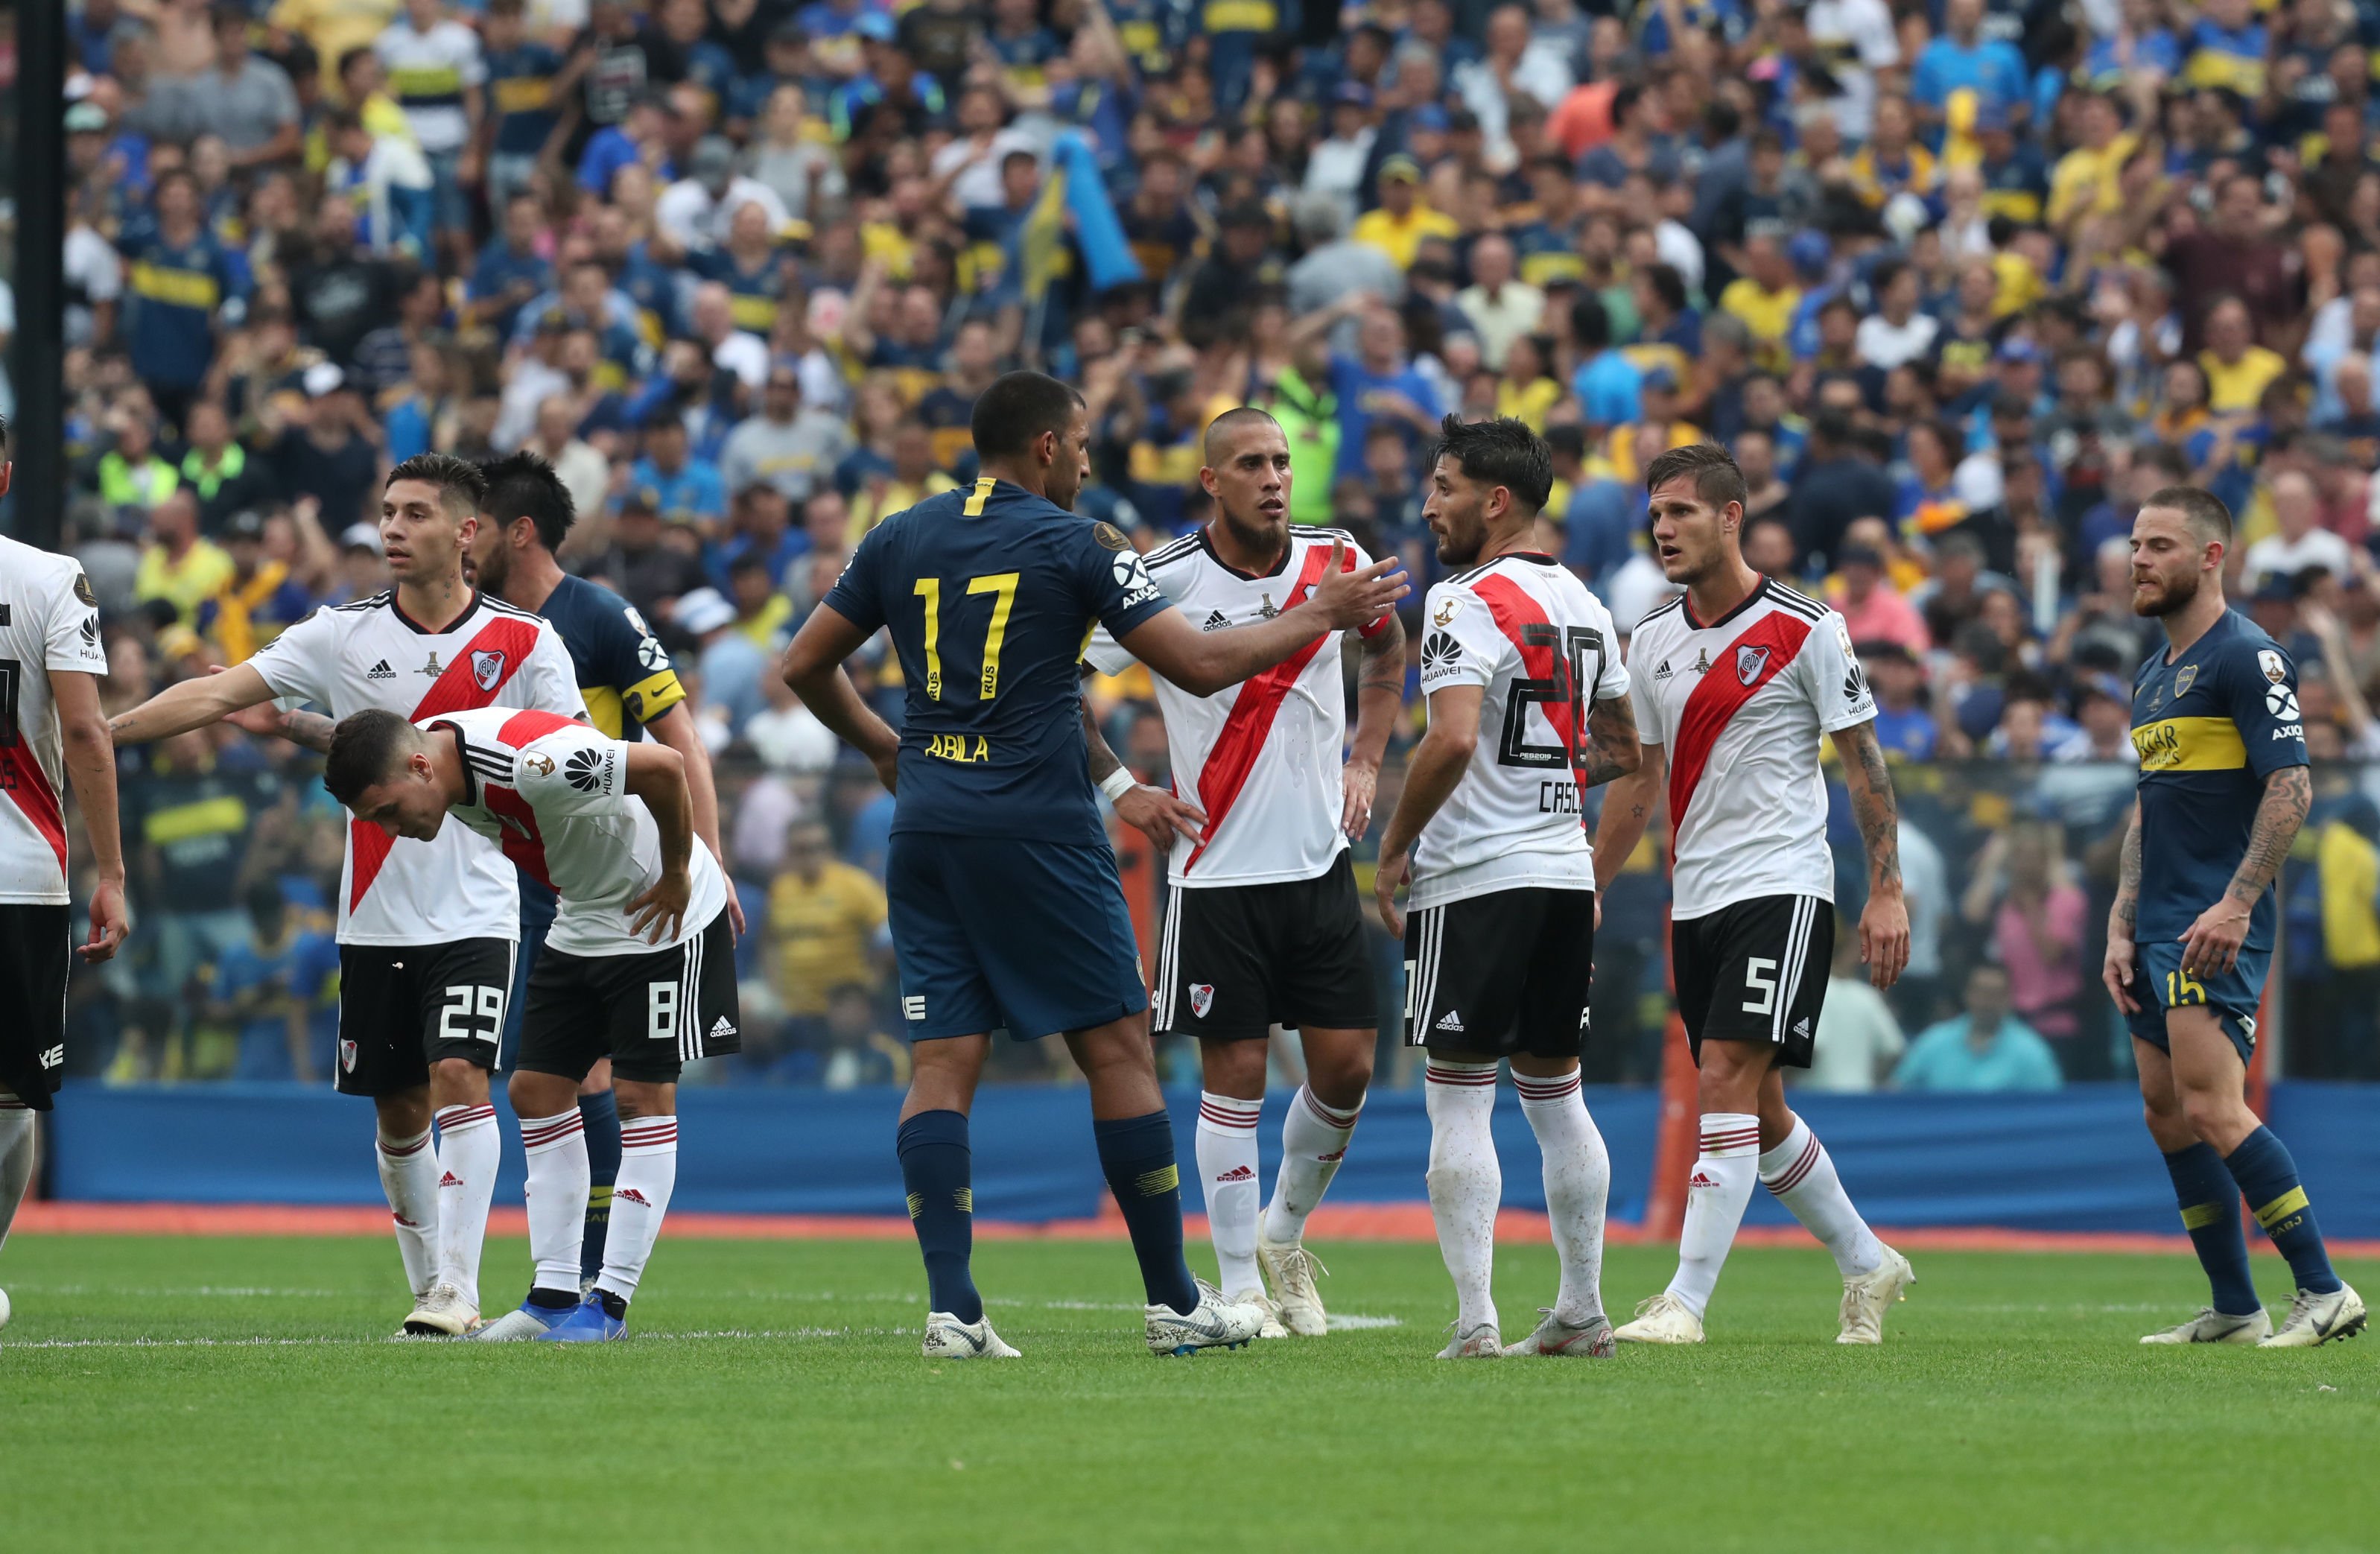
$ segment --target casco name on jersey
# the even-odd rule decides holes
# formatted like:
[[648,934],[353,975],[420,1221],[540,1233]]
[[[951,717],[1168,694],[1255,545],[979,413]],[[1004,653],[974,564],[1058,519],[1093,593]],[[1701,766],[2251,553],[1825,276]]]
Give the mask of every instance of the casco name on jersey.
[[1580,792],[1575,781],[1547,780],[1540,783],[1539,814],[1579,815],[1582,811]]
[[968,736],[959,734],[937,734],[929,736],[924,752],[929,758],[965,763],[985,762],[989,759],[989,740],[979,735],[974,737],[971,744]]

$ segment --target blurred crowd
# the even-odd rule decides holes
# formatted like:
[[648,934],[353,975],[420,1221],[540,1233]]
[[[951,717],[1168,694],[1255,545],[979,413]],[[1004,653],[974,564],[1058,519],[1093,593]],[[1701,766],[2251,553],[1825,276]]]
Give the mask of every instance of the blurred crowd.
[[[1036,364],[1084,388],[1098,475],[1080,504],[1152,546],[1209,516],[1196,479],[1204,424],[1222,407],[1264,405],[1291,435],[1295,519],[1344,526],[1431,579],[1419,464],[1441,414],[1521,416],[1548,438],[1560,476],[1542,539],[1631,625],[1669,591],[1645,545],[1640,469],[1662,448],[1709,438],[1732,447],[1753,486],[1747,553],[1844,612],[1877,694],[1932,890],[1912,879],[1939,951],[1892,1000],[1833,1000],[1835,1085],[1991,1087],[2111,1074],[2128,1061],[2096,986],[2097,951],[2129,769],[2129,682],[2155,631],[2129,610],[2127,526],[2145,492],[2180,479],[2211,486],[2239,516],[2232,598],[2295,653],[2321,796],[2287,884],[2285,973],[2290,1072],[2380,1074],[2374,696],[2380,696],[2380,5],[2333,0],[73,0],[67,108],[69,536],[104,606],[115,706],[247,654],[311,609],[383,587],[375,525],[381,472],[411,453],[539,451],[563,473],[581,513],[564,562],[623,592],[664,634],[721,765],[731,861],[747,900],[747,995],[774,1027],[740,1077],[839,1084],[897,1077],[880,872],[890,802],[776,681],[773,658],[875,521],[972,476],[971,403],[1001,370]],[[336,819],[293,754],[221,730],[124,756],[149,947],[104,987],[119,1075],[320,1073],[322,880],[337,868]],[[1597,979],[1602,1077],[1647,1077],[1658,1049],[1661,955],[1650,929]],[[1111,743],[1145,779],[1166,777],[1163,730],[1138,674],[1094,685]],[[898,717],[897,667],[880,653],[854,666],[863,693]],[[1649,855],[1622,887],[1662,892]]]

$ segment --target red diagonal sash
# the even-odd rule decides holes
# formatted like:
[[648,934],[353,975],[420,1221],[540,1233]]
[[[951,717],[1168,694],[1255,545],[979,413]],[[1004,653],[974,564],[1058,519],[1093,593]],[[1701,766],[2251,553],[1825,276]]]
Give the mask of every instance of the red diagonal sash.
[[8,737],[0,743],[0,787],[49,844],[58,858],[62,880],[66,876],[67,846],[60,801],[30,746],[13,729],[5,731]]
[[[1492,573],[1473,584],[1473,591],[1486,602],[1500,631],[1512,642],[1520,655],[1526,678],[1558,681],[1566,670],[1566,652],[1559,641],[1532,644],[1524,639],[1524,625],[1550,626],[1552,623],[1540,604],[1512,578]],[[1584,797],[1585,777],[1577,761],[1580,751],[1578,720],[1581,707],[1592,694],[1592,686],[1572,686],[1572,700],[1537,702],[1560,743]]]
[[1812,629],[1811,623],[1790,611],[1771,610],[1716,656],[1685,702],[1672,750],[1668,793],[1675,859],[1675,837],[1682,833],[1688,811],[1717,742],[1737,711],[1793,661]]

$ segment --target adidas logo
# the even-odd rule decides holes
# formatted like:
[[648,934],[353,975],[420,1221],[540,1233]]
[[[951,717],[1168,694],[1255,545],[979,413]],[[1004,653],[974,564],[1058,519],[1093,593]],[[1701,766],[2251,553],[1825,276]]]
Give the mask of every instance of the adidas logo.
[[396,678],[396,674],[386,660],[381,660],[367,673],[366,679],[370,680],[392,680]]
[[737,1034],[737,1027],[723,1016],[716,1020],[709,1034],[710,1039],[716,1040],[724,1037],[734,1036]]
[[1664,659],[1658,666],[1653,677],[1657,682],[1670,678],[1672,673],[1668,660]]
[[1811,1034],[1809,1020],[1805,1017],[1796,1023],[1791,1033],[1796,1038],[1808,1039]]
[[1715,1187],[1719,1184],[1705,1172],[1698,1171],[1690,1179],[1688,1185],[1690,1189],[1709,1188]]
[[449,1171],[444,1173],[439,1185],[442,1189],[451,1187],[458,1187],[463,1185],[462,1180]]
[[1250,1181],[1254,1180],[1256,1174],[1253,1169],[1245,1165],[1241,1165],[1214,1178],[1218,1184],[1223,1184]]
[[651,1207],[649,1200],[638,1190],[632,1187],[626,1188],[615,1188],[613,1196],[614,1202],[630,1202],[648,1208]]
[[1202,624],[1201,630],[1206,633],[1227,629],[1230,624],[1226,617],[1219,611],[1212,611]]
[[1436,1025],[1434,1028],[1440,1031],[1463,1033],[1465,1029],[1457,1011],[1450,1010]]

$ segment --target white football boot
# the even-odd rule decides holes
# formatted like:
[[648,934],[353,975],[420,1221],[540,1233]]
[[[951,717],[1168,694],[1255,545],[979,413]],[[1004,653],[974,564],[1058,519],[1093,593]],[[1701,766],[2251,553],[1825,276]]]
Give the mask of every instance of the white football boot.
[[1327,1317],[1318,1294],[1315,1275],[1329,1272],[1299,1242],[1275,1243],[1259,1236],[1257,1251],[1257,1261],[1273,1292],[1281,1323],[1287,1334],[1301,1337],[1323,1337],[1328,1329]]
[[1199,1302],[1190,1313],[1183,1314],[1161,1303],[1145,1307],[1145,1334],[1150,1351],[1160,1357],[1188,1355],[1210,1347],[1241,1348],[1260,1335],[1268,1315],[1263,1307],[1231,1301],[1204,1279],[1195,1280]]
[[1480,1323],[1464,1331],[1457,1331],[1457,1323],[1449,1323],[1449,1332],[1455,1334],[1436,1357],[1444,1360],[1502,1358],[1506,1353],[1497,1328],[1493,1323]]
[[1883,1342],[1883,1318],[1888,1305],[1906,1299],[1905,1289],[1915,1281],[1912,1266],[1901,1255],[1886,1245],[1882,1264],[1869,1273],[1846,1278],[1840,1311],[1840,1327],[1836,1342],[1842,1344],[1877,1345]]
[[2342,1282],[2340,1290],[2324,1294],[2299,1290],[2280,1327],[2259,1343],[2260,1347],[2309,1347],[2351,1337],[2364,1329],[2367,1319],[2365,1305],[2355,1291]]
[[1669,1344],[1700,1343],[1705,1342],[1704,1323],[1678,1298],[1665,1291],[1640,1303],[1631,1322],[1614,1330],[1616,1342]]
[[960,1360],[1021,1357],[1021,1352],[1005,1342],[992,1330],[987,1316],[972,1324],[964,1323],[950,1313],[929,1313],[921,1351],[925,1358]]
[[468,1333],[480,1321],[480,1313],[453,1282],[440,1281],[418,1299],[413,1312],[405,1319],[400,1336],[434,1338],[438,1337],[459,1338]]
[[2245,1315],[2223,1314],[2209,1306],[2203,1308],[2195,1317],[2177,1326],[2143,1336],[2139,1342],[2145,1345],[2172,1345],[2211,1343],[2245,1345],[2261,1343],[2271,1335],[2270,1318],[2263,1309]]
[[1584,1323],[1573,1324],[1558,1317],[1552,1308],[1540,1308],[1541,1322],[1528,1337],[1502,1351],[1507,1357],[1545,1355],[1609,1358],[1615,1351],[1614,1329],[1599,1311]]
[[1260,1340],[1286,1339],[1291,1336],[1290,1330],[1282,1324],[1281,1305],[1259,1289],[1236,1292],[1228,1297],[1230,1304],[1254,1305],[1265,1312],[1265,1322],[1257,1336]]

